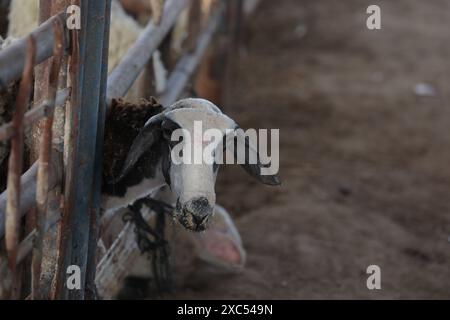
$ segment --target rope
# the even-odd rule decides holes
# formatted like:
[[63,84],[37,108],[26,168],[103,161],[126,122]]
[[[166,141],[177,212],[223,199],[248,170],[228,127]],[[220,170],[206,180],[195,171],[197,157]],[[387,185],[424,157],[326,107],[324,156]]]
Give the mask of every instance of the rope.
[[[129,212],[123,215],[123,222],[133,222],[135,226],[136,241],[141,253],[148,253],[150,257],[152,266],[152,274],[155,281],[156,290],[159,294],[166,292],[171,291],[173,287],[173,282],[169,258],[170,254],[169,245],[164,235],[165,225],[165,215],[172,212],[173,207],[164,202],[148,198],[143,198],[128,206]],[[142,216],[141,210],[144,205],[156,213],[156,222],[154,228],[147,223]]]

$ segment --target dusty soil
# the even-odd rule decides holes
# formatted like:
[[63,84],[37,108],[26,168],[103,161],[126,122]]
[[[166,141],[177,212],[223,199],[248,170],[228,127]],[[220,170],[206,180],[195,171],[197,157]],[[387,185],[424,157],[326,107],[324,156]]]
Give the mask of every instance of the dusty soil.
[[[365,27],[366,7],[374,1],[283,0],[279,1],[265,0],[252,18],[246,48],[238,62],[238,72],[227,92],[233,103],[224,107],[245,128],[279,128],[281,137],[281,175],[284,185],[279,188],[260,186],[236,166],[222,169],[218,186],[218,201],[234,215],[248,253],[248,266],[242,274],[226,276],[196,274],[171,297],[207,299],[238,298],[266,299],[353,298],[450,298],[450,201],[450,80],[450,46],[449,37],[450,3],[446,0],[421,1],[417,0],[375,1],[382,7],[382,31],[370,31]],[[382,291],[369,291],[366,287],[366,267],[374,263],[382,268]],[[438,93],[433,97],[419,97],[414,94],[415,85],[422,82],[431,83]]]

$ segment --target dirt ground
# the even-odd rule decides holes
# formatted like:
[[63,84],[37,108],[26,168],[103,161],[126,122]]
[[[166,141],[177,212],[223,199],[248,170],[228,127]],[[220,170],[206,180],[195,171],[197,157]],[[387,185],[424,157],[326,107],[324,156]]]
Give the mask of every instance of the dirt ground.
[[[222,168],[218,185],[218,201],[234,215],[248,253],[248,264],[243,274],[224,276],[195,274],[171,298],[219,299],[226,298],[258,299],[421,298],[450,298],[450,102],[450,46],[449,37],[450,3],[446,0],[346,1],[314,0],[265,0],[249,22],[250,32],[238,63],[238,72],[227,92],[232,102],[224,108],[243,128],[279,128],[281,140],[281,176],[284,184],[279,188],[261,186],[236,167]],[[369,31],[366,27],[366,7],[376,2],[382,8],[382,31]],[[374,263],[382,269],[382,290],[369,291],[366,286],[366,268]],[[414,94],[415,84],[431,83],[437,91],[434,97],[421,97]]]

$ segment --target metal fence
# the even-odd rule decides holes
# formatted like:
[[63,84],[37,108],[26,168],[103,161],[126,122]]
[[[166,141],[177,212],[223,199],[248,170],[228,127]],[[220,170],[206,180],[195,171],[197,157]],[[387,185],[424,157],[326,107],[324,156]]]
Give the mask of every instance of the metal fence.
[[[113,98],[123,97],[146,67],[153,54],[161,45],[183,10],[199,10],[200,0],[169,0],[165,3],[161,23],[157,26],[150,21],[135,43],[130,48],[117,67],[108,75],[108,46],[110,27],[111,0],[40,0],[40,19],[44,22],[27,37],[19,40],[0,52],[0,89],[5,89],[16,81],[20,81],[19,89],[11,122],[0,127],[0,141],[10,140],[11,147],[8,168],[7,189],[0,197],[0,238],[4,238],[9,281],[0,280],[0,291],[7,292],[10,298],[22,298],[25,291],[21,287],[20,264],[31,263],[31,280],[25,292],[32,299],[43,298],[40,289],[41,268],[43,252],[43,235],[58,223],[59,229],[58,261],[51,298],[81,299],[94,297],[96,261],[95,257],[98,238],[98,220],[100,209],[102,149],[104,124],[109,104]],[[159,96],[162,105],[167,106],[179,98],[197,67],[214,34],[223,21],[230,21],[230,11],[239,6],[240,0],[216,1],[207,21],[203,26],[199,20],[190,20],[189,30],[199,30],[195,36],[194,46],[178,60],[167,81],[167,90]],[[23,166],[25,128],[37,125],[39,134],[36,143],[36,162],[25,171]],[[61,149],[52,145],[52,131],[55,107],[65,107],[65,120],[64,143]],[[69,265],[77,265],[81,268],[82,290],[68,290],[65,285],[66,271]],[[81,6],[81,30],[69,30],[66,25],[66,6],[73,4]],[[58,206],[59,210],[49,210],[50,191],[58,186],[62,192],[62,201]],[[22,221],[24,217],[35,222],[27,234],[23,234]],[[33,105],[29,108],[33,87],[33,73],[35,80]]]

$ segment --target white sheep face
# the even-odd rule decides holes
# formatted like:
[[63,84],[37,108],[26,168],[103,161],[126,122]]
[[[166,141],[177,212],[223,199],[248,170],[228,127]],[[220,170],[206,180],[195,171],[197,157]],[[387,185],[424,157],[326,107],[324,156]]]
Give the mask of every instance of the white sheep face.
[[[118,181],[127,175],[142,155],[158,142],[164,146],[161,156],[161,169],[166,182],[170,187],[177,200],[174,216],[186,229],[194,231],[201,231],[205,230],[212,215],[216,200],[215,185],[219,162],[211,160],[220,160],[223,150],[223,143],[234,142],[234,129],[238,128],[234,121],[222,113],[218,107],[205,99],[184,99],[167,108],[164,112],[149,119],[144,127],[134,141],[131,147]],[[247,163],[241,164],[245,171],[263,183],[270,185],[279,185],[278,176],[261,176],[261,162],[255,164]],[[256,148],[247,142],[236,142],[245,148],[246,152],[256,153],[255,159],[259,158]],[[186,156],[184,145],[185,141],[190,141],[191,147],[187,149],[192,151],[190,156]],[[178,150],[183,150],[183,161],[180,161]],[[199,150],[200,158],[196,158],[196,150]],[[204,159],[209,153],[211,156],[209,161]],[[184,139],[180,144],[180,137]],[[184,161],[188,158],[192,161]]]
[[[198,108],[178,109],[167,113],[166,118],[181,128],[172,133],[171,138],[177,146],[171,150],[170,176],[171,188],[178,199],[174,216],[183,226],[190,230],[199,231],[205,230],[212,215],[216,200],[215,184],[219,167],[217,163],[203,158],[203,151],[209,150],[212,158],[222,146],[222,142],[227,130],[232,130],[237,125],[231,119],[217,110],[215,106],[206,100],[190,99],[191,106],[206,104]],[[204,135],[214,129],[216,133],[215,137]],[[185,148],[181,153],[176,151],[180,146]],[[189,154],[186,158],[186,148],[189,148]],[[185,161],[181,161],[179,155],[184,156]],[[189,147],[185,145],[189,140]],[[182,142],[178,141],[181,135]]]

